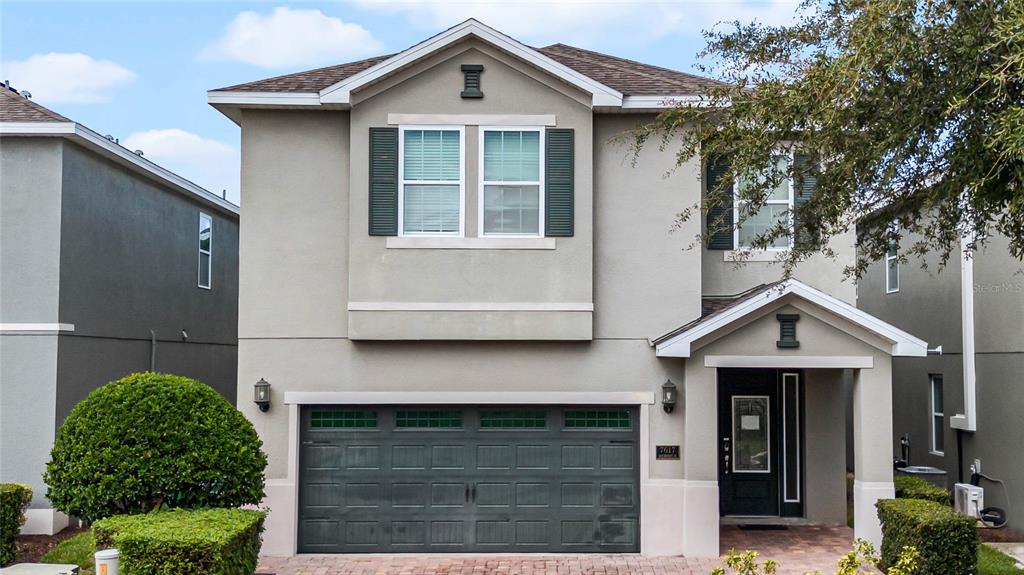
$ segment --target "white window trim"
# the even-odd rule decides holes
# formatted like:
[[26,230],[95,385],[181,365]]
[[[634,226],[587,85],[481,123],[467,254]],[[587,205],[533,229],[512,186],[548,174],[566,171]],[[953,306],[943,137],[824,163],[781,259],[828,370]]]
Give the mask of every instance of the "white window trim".
[[930,415],[929,420],[930,436],[929,445],[931,454],[939,456],[944,456],[944,450],[938,450],[936,444],[936,439],[937,433],[944,433],[945,428],[944,424],[936,429],[936,417],[942,417],[944,422],[944,412],[937,412],[935,408],[935,391],[936,377],[939,381],[943,381],[942,374],[929,374],[929,409]]
[[[516,239],[517,238],[535,238],[544,236],[545,224],[545,159],[546,132],[544,126],[492,125],[490,126],[480,126],[478,133],[478,215],[478,228],[477,233],[479,237]],[[496,185],[538,185],[539,190],[538,229],[537,234],[516,234],[484,233],[484,189],[485,185],[484,152],[484,134],[488,131],[515,131],[522,132],[535,131],[539,133],[539,181],[519,181],[491,182]]]
[[[399,184],[398,205],[398,235],[402,237],[464,237],[466,208],[465,193],[465,159],[466,155],[465,140],[465,125],[399,125],[398,180]],[[439,181],[404,180],[404,135],[407,130],[420,131],[427,130],[458,131],[460,150],[459,183],[460,199],[459,228],[458,232],[418,232],[406,233],[404,229],[404,193],[406,184],[439,184]]]
[[[210,235],[209,250],[203,250],[201,242],[201,236],[199,237],[197,259],[198,266],[197,269],[197,284],[199,288],[210,290],[212,289],[212,252],[214,219],[209,215],[203,212],[199,212],[199,223],[201,223],[205,217],[209,222]],[[208,255],[207,264],[207,275],[208,281],[207,285],[202,285],[202,254]]]
[[[762,208],[771,205],[788,205],[787,217],[789,221],[789,240],[787,246],[779,247],[754,248],[740,245],[740,213],[741,203],[748,203],[740,199],[738,177],[733,183],[733,221],[735,222],[733,242],[735,252],[769,252],[773,253],[790,251],[794,247],[795,237],[794,221],[793,217],[795,193],[793,178],[788,178],[789,195],[787,201],[775,200],[767,200]],[[793,149],[788,152],[789,165],[792,166],[795,160]]]
[[[885,261],[885,269],[884,269],[886,288],[886,294],[896,293],[900,291],[900,282],[899,253],[898,248],[893,249],[891,248],[886,252]],[[891,284],[889,269],[890,265],[890,261],[895,268],[896,278],[896,284],[894,288]]]

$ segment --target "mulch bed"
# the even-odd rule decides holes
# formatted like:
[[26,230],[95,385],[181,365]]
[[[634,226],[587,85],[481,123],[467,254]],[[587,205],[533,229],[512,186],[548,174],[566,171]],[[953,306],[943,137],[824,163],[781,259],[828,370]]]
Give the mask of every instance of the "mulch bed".
[[17,538],[16,545],[17,546],[15,563],[36,563],[50,550],[61,542],[86,530],[85,528],[77,527],[69,527],[54,535],[21,535]]
[[978,529],[979,539],[983,542],[998,542],[1015,543],[1024,542],[1024,534],[1007,528],[1000,529]]

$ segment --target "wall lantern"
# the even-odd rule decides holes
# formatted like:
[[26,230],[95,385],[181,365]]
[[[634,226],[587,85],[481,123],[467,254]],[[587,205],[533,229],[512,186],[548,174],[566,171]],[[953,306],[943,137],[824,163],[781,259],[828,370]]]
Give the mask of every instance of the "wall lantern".
[[662,402],[663,408],[666,413],[671,413],[676,405],[678,397],[678,391],[676,386],[669,378],[662,386]]
[[259,408],[261,412],[267,412],[270,408],[270,388],[271,386],[265,379],[261,378],[254,386],[254,402]]

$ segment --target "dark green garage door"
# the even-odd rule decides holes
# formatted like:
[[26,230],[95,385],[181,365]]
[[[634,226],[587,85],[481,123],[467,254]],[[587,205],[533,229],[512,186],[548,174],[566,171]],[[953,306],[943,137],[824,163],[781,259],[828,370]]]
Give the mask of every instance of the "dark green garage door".
[[639,547],[638,419],[635,409],[620,407],[442,407],[372,406],[356,408],[306,407],[302,414],[299,531],[299,552],[636,552]]

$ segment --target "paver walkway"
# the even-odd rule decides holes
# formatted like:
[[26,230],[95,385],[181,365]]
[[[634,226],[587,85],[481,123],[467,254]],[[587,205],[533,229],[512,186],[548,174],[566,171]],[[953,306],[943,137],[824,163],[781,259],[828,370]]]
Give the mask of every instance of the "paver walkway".
[[[693,559],[681,557],[646,557],[630,554],[612,555],[301,555],[289,558],[262,558],[257,572],[278,575],[594,575],[708,575],[721,561],[713,559]],[[850,549],[853,531],[844,527],[801,527],[777,531],[746,531],[733,527],[721,527],[721,548],[724,553],[730,549],[759,551],[762,558],[773,558],[781,563],[779,575],[802,575],[807,571],[819,570],[825,575],[832,575],[838,558]]]

